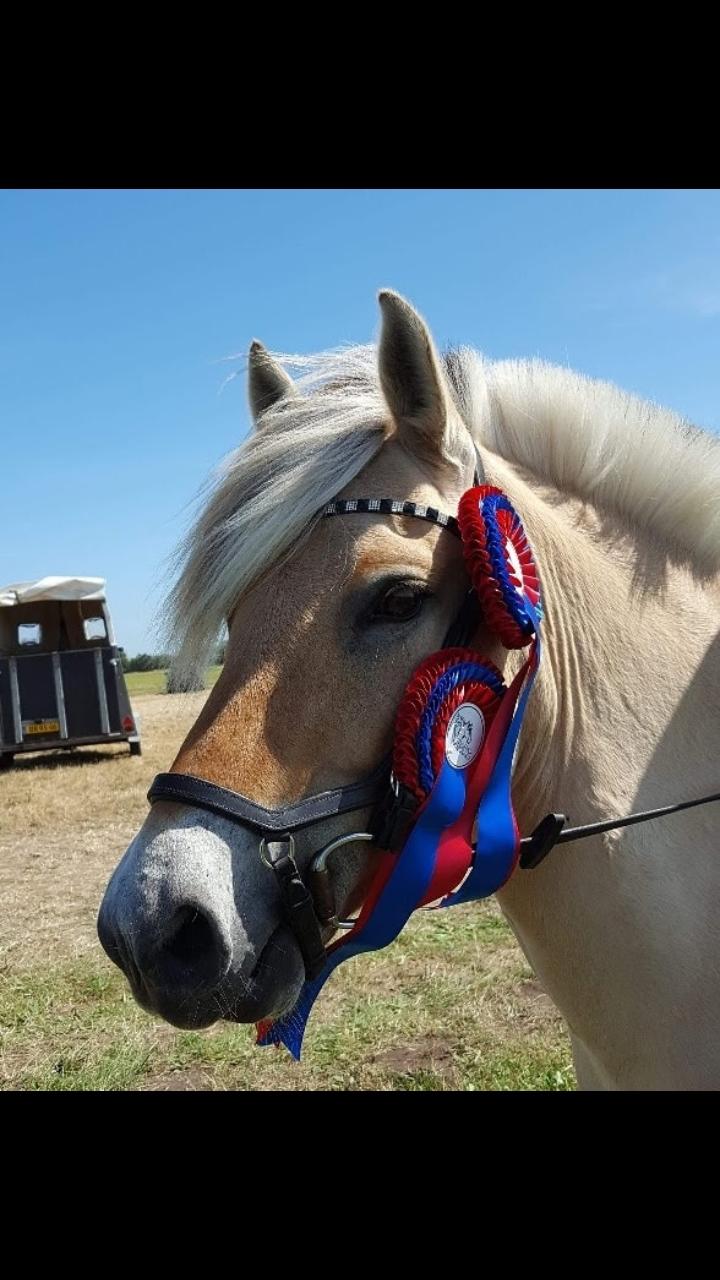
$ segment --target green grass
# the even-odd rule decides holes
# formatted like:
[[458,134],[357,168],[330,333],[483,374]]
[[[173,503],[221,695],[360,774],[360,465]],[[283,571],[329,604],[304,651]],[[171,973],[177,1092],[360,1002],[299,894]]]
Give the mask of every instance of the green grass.
[[136,1007],[122,977],[99,952],[56,967],[4,974],[0,995],[0,1088],[7,1090],[131,1090],[146,1089],[479,1091],[484,1090],[565,1091],[574,1087],[568,1039],[558,1014],[538,992],[494,903],[447,912],[447,920],[429,913],[415,919],[395,944],[383,952],[349,962],[331,979],[310,1019],[302,1064],[295,1064],[282,1049],[257,1049],[251,1029],[222,1023],[204,1032],[176,1031]]
[[[167,672],[164,668],[152,671],[144,672],[130,672],[124,674],[129,694],[157,694],[166,692],[166,680]],[[218,678],[222,668],[219,664],[208,668],[205,679],[205,688],[211,688]]]

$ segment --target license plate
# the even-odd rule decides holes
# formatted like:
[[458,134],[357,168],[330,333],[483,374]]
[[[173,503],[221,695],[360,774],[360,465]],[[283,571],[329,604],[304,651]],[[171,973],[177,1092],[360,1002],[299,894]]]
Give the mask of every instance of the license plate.
[[55,733],[59,732],[59,721],[55,720],[38,720],[36,721],[23,723],[23,732],[25,736],[29,735]]

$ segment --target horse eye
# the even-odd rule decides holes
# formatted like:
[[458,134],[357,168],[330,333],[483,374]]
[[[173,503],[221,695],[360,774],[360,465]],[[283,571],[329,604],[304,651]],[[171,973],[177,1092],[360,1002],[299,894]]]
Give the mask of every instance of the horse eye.
[[430,593],[421,584],[401,583],[384,590],[373,605],[369,615],[369,622],[388,622],[403,623],[413,619],[419,615]]

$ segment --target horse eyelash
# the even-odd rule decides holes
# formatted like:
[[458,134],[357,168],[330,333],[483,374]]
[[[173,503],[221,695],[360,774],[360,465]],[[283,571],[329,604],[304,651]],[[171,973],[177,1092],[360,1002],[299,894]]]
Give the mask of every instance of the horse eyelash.
[[388,594],[395,589],[406,587],[411,591],[418,601],[424,602],[432,597],[433,593],[427,584],[416,580],[400,580],[385,585],[377,594],[372,603],[364,612],[359,619],[361,626],[382,625],[389,625],[400,626],[415,620],[417,614],[405,620],[396,620],[379,616],[377,611]]

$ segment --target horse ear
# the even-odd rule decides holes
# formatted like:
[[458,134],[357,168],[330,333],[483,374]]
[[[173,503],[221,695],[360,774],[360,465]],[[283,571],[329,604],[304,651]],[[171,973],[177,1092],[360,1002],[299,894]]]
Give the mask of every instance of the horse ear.
[[248,391],[251,413],[256,424],[263,413],[274,405],[282,397],[296,394],[293,381],[282,367],[272,358],[266,348],[259,341],[255,340],[250,345],[248,364]]
[[382,314],[382,326],[379,345],[379,375],[383,393],[400,435],[406,437],[408,446],[438,460],[446,455],[446,435],[449,427],[450,405],[439,358],[430,332],[422,318],[403,297],[391,290],[381,290],[378,296]]

